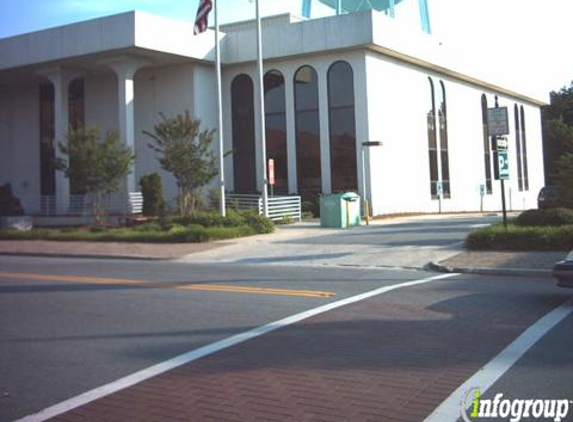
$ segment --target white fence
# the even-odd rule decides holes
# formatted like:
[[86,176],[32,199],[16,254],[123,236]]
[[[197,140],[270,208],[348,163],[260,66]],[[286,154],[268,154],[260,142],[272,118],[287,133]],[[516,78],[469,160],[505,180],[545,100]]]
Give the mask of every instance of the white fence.
[[[143,197],[141,192],[129,192],[129,199],[126,204],[124,195],[118,194],[106,195],[104,199],[104,206],[107,212],[111,214],[141,214],[143,206]],[[65,215],[74,216],[91,216],[93,203],[90,195],[70,195],[69,200],[69,205]],[[39,207],[32,204],[31,213],[40,216],[54,216],[58,215],[56,196],[50,195],[43,195],[39,197]]]
[[[301,212],[301,200],[300,196],[268,196],[268,217],[274,221],[279,221],[288,218],[300,221],[302,217]],[[263,200],[260,195],[240,194],[228,194],[226,198],[226,205],[228,209],[243,210],[254,210],[261,215],[263,214]]]

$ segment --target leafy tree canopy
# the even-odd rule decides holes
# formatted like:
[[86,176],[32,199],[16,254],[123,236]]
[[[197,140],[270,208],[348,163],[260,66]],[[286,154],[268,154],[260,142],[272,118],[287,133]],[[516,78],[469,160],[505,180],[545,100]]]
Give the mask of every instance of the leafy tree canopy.
[[165,115],[160,114],[161,122],[155,125],[153,132],[144,131],[145,134],[152,138],[153,142],[147,145],[158,154],[158,160],[162,168],[172,173],[177,182],[179,190],[179,206],[181,215],[188,215],[194,212],[197,194],[197,190],[210,182],[218,173],[215,164],[215,157],[211,148],[211,144],[215,130],[200,130],[201,121],[190,118],[188,110],[184,113],[168,119]]

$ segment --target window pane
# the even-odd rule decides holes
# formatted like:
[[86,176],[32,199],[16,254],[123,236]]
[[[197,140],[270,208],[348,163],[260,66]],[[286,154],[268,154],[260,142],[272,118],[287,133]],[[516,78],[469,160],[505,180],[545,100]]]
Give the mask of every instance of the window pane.
[[353,74],[350,65],[345,62],[337,62],[330,67],[328,74],[329,112],[330,140],[331,182],[333,192],[340,191],[358,191],[356,151],[356,138],[354,104]]
[[255,147],[254,113],[253,96],[253,84],[251,78],[246,75],[239,75],[234,80],[232,84],[233,153],[235,193],[252,193],[256,191]]
[[318,85],[316,72],[312,67],[306,66],[298,70],[295,76],[295,113],[296,135],[297,165],[298,193],[305,199],[315,200],[317,195],[322,190],[321,181],[320,136],[318,101]]
[[284,78],[280,72],[276,71],[269,71],[265,76],[264,80],[265,98],[266,147],[267,149],[267,159],[273,159],[275,166],[275,184],[273,189],[274,193],[281,194],[288,194],[288,167],[287,156],[286,133],[285,92],[285,83]]
[[527,144],[526,129],[524,108],[522,105],[520,109],[521,125],[522,152],[523,158],[523,172],[524,190],[528,191],[529,189],[528,165],[527,158]]

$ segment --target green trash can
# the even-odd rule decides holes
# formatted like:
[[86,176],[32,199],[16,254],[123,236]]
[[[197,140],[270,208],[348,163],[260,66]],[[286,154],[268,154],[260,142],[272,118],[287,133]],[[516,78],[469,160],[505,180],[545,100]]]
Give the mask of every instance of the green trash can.
[[320,196],[320,205],[321,227],[342,228],[360,225],[360,196],[353,192],[346,192],[342,193],[329,194]]

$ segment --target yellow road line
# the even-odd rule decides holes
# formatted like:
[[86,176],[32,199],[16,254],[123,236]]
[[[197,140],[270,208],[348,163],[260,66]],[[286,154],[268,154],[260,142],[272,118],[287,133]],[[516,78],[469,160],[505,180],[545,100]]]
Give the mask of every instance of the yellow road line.
[[141,280],[78,276],[62,275],[56,275],[25,273],[18,273],[0,272],[0,278],[9,279],[39,280],[46,281],[56,281],[80,283],[126,285],[139,285],[143,287],[164,288],[181,290],[221,292],[252,294],[276,295],[306,297],[315,298],[330,298],[336,295],[332,292],[283,289],[241,286],[235,285],[197,284],[188,284],[180,285],[173,283],[152,283]]
[[0,272],[0,278],[11,279],[39,280],[46,281],[60,281],[80,283],[107,284],[127,284],[131,285],[136,284],[143,284],[146,282],[139,280],[123,279],[92,277],[73,276],[65,275],[29,274],[31,273],[14,273]]
[[189,285],[179,286],[175,289],[185,290],[206,291],[226,292],[252,294],[277,295],[293,296],[319,298],[328,298],[333,297],[336,293],[330,292],[301,290],[279,289],[255,287],[220,285],[205,285],[191,284]]

